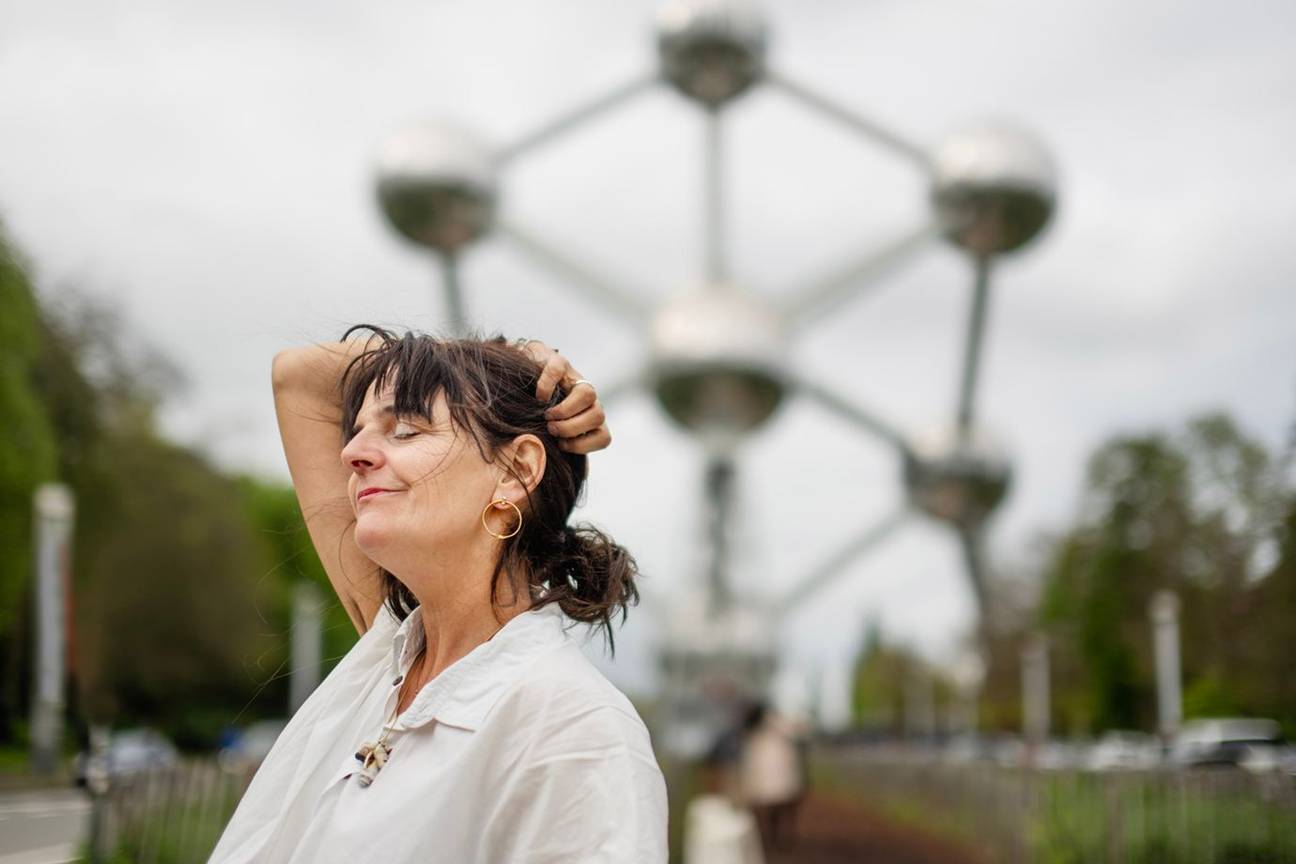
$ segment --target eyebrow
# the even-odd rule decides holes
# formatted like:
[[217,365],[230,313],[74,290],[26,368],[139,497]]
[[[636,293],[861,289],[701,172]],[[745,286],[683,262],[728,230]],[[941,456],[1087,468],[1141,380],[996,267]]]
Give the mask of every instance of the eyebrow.
[[[395,416],[397,414],[394,403],[389,403],[378,410],[379,416]],[[348,438],[353,438],[358,435],[362,427],[358,425],[353,424],[349,432]]]

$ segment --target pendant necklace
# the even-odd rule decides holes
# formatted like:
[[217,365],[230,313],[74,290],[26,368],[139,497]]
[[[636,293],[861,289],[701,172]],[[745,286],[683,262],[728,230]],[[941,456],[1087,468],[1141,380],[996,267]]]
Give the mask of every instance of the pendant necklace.
[[[377,740],[363,743],[354,754],[360,765],[358,781],[362,788],[370,786],[393,752],[393,746],[388,742],[393,731],[399,712],[401,696],[398,691],[396,703],[390,719],[385,723]],[[426,656],[426,644],[416,659],[419,664],[419,671],[422,672],[422,664]],[[403,684],[409,672],[398,678],[394,684]],[[486,641],[491,641],[504,625],[500,625]],[[413,672],[413,661],[409,670]]]
[[[354,754],[360,765],[358,782],[362,788],[369,787],[391,755],[393,747],[388,743],[397,719],[402,698],[398,691],[395,706],[389,720],[384,725],[376,742],[364,742]],[[395,683],[402,684],[406,676],[402,675]],[[421,651],[418,659],[421,661],[425,653]]]

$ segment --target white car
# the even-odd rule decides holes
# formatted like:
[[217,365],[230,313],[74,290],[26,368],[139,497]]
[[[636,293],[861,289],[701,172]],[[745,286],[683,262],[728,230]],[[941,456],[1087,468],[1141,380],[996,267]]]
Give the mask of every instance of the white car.
[[1090,750],[1085,761],[1085,768],[1095,771],[1146,770],[1156,767],[1160,761],[1160,747],[1155,737],[1141,732],[1122,730],[1113,730],[1104,734]]
[[[129,779],[148,772],[169,770],[176,767],[179,761],[178,750],[162,733],[150,728],[140,728],[119,731],[111,735],[104,759],[103,770],[110,783]],[[86,786],[90,759],[86,753],[79,753],[73,765],[77,785]]]
[[1175,763],[1186,766],[1230,765],[1244,766],[1249,762],[1260,764],[1268,750],[1282,747],[1280,725],[1272,719],[1248,718],[1216,718],[1191,721],[1185,724],[1176,738],[1172,752]]

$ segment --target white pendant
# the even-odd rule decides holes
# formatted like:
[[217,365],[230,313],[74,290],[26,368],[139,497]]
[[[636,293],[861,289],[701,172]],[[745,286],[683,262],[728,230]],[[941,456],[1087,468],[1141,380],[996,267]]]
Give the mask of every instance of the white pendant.
[[375,743],[365,743],[356,752],[355,757],[361,764],[359,783],[362,787],[367,787],[371,784],[390,756],[392,749],[382,738]]

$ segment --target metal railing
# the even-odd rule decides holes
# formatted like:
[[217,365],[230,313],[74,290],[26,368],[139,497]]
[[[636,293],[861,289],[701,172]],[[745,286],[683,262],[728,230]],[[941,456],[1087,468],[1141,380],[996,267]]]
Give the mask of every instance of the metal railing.
[[1057,770],[1008,766],[982,761],[952,764],[932,754],[908,753],[891,748],[833,746],[815,754],[821,780],[844,794],[861,797],[893,818],[955,837],[996,862],[1062,864],[1101,862],[1116,864],[1240,864],[1247,862],[1296,862],[1296,776],[1279,772],[1256,774],[1238,769],[1168,769],[1098,772],[1070,768]]
[[116,779],[105,794],[94,800],[97,840],[91,839],[90,860],[118,862],[128,861],[134,864],[186,864],[207,860],[250,780],[250,772],[224,770],[214,759],[183,759],[173,768],[138,773],[126,778]]

